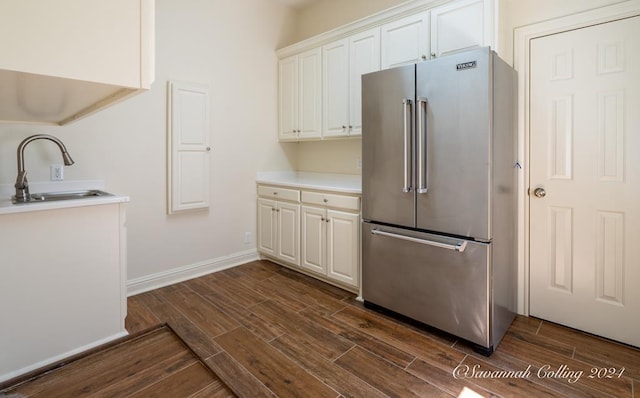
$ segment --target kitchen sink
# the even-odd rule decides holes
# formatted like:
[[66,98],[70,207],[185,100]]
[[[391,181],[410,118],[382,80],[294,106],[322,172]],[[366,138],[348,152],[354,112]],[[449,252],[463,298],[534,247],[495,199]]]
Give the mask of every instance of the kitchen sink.
[[100,190],[78,190],[74,191],[64,191],[58,192],[38,193],[30,194],[30,200],[26,202],[12,202],[15,204],[23,204],[44,202],[59,201],[90,198],[95,198],[108,196],[112,196],[114,195]]

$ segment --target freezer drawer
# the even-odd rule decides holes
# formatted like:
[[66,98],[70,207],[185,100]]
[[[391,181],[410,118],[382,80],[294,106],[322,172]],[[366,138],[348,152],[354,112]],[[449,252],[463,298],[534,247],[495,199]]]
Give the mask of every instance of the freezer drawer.
[[445,331],[486,348],[490,348],[490,271],[489,262],[491,245],[363,222],[362,227],[362,296],[365,301],[393,311],[426,324]]

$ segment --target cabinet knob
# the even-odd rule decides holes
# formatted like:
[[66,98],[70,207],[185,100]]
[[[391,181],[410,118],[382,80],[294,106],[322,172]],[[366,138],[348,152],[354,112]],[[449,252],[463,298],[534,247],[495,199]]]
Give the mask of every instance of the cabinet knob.
[[321,217],[321,221],[325,221],[325,218],[323,217]]
[[278,193],[274,191],[273,194],[275,196],[279,195],[278,194]]
[[431,58],[436,58],[436,56],[437,58],[436,53],[431,53],[430,56],[431,54]]
[[206,151],[208,152],[211,151],[211,147],[207,146],[209,147],[206,147]]
[[422,61],[427,60],[427,56],[423,54],[421,57],[421,59],[424,60]]
[[350,130],[354,127],[351,125],[348,126]]
[[324,203],[328,203],[328,199],[324,198],[323,201]]
[[329,223],[331,221],[329,220],[331,219],[327,218],[326,217],[325,222]]
[[342,128],[344,131],[346,128],[346,126],[343,125]]

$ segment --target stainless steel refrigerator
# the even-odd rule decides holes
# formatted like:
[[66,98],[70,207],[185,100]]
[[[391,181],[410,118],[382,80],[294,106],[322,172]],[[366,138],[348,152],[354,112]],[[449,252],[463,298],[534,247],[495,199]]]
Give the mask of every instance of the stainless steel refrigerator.
[[386,309],[434,327],[474,343],[476,350],[489,355],[497,345],[515,316],[516,292],[516,146],[516,72],[487,47],[416,64],[367,74],[362,77],[362,98],[363,102],[362,175],[362,296],[367,307]]

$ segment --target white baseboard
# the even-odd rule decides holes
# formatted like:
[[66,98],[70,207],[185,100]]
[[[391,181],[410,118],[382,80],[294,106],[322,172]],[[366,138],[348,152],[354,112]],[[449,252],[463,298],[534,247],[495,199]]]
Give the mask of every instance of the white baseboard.
[[118,333],[74,349],[38,362],[17,370],[4,374],[0,375],[0,382],[3,382],[54,363],[58,362],[64,359],[102,345],[128,335],[129,334],[125,331]]
[[181,282],[215,272],[230,268],[259,259],[257,251],[254,249],[237,253],[227,256],[200,262],[142,277],[133,279],[127,281],[127,296],[131,296]]

